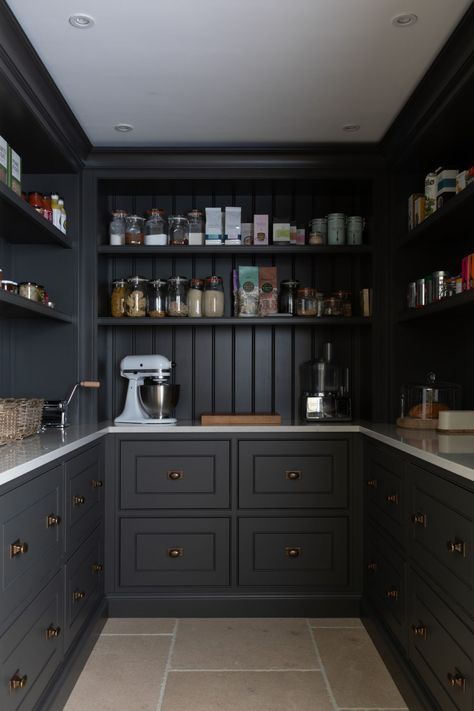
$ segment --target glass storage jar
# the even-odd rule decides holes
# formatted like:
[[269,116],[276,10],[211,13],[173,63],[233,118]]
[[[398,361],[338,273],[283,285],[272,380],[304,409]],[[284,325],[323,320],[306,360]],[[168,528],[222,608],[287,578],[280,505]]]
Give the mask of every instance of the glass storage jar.
[[189,223],[189,245],[200,245],[204,244],[205,235],[204,228],[204,216],[202,211],[195,208],[190,211],[187,215]]
[[187,218],[181,215],[169,216],[169,238],[170,244],[179,245],[187,245],[189,242],[189,222]]
[[188,285],[188,278],[181,276],[176,276],[168,279],[167,286],[167,315],[171,317],[187,317],[188,315],[187,297]]
[[[42,296],[40,288],[38,284],[31,282],[23,282],[18,284],[18,291],[19,295],[27,299],[38,302],[42,302]],[[44,287],[43,289],[43,295],[44,293]]]
[[401,392],[401,418],[408,418],[408,422],[401,425],[410,424],[410,419],[413,418],[420,420],[438,420],[440,411],[461,409],[461,388],[459,384],[444,382],[438,382],[435,372],[430,372],[426,376],[425,383],[411,383],[402,385]]
[[352,317],[352,297],[351,292],[347,291],[340,290],[333,292],[332,296],[340,300],[341,306],[342,315],[346,317]]
[[203,297],[204,279],[196,278],[191,279],[187,297],[188,312],[188,316],[194,318],[198,318],[202,316],[202,305]]
[[125,279],[117,279],[112,282],[111,305],[111,316],[117,318],[123,317],[126,315],[125,308],[125,302],[127,290],[127,283]]
[[224,317],[224,298],[223,281],[221,277],[217,276],[210,276],[205,279],[203,299],[203,317]]
[[125,315],[131,317],[142,317],[146,316],[146,292],[147,278],[136,276],[127,278],[127,284],[125,302]]
[[162,246],[166,245],[168,241],[166,220],[164,218],[164,210],[160,208],[152,208],[147,213],[148,217],[145,226],[145,236],[144,241],[146,245],[154,246]]
[[343,305],[342,301],[339,296],[335,295],[330,295],[324,299],[324,316],[343,316]]
[[313,288],[305,287],[297,290],[296,310],[297,316],[308,317],[313,317],[317,315],[316,290]]
[[296,280],[284,280],[280,283],[279,306],[279,312],[282,313],[294,315],[296,314],[296,306],[297,292],[300,285],[300,282]]
[[112,246],[120,246],[125,244],[125,218],[127,217],[127,213],[122,210],[114,210],[112,213],[112,219],[109,225],[109,241]]
[[144,245],[144,218],[136,215],[130,215],[125,218],[125,245]]
[[157,278],[157,279],[149,281],[147,287],[147,316],[154,318],[161,318],[166,316],[167,288],[167,282],[163,279]]

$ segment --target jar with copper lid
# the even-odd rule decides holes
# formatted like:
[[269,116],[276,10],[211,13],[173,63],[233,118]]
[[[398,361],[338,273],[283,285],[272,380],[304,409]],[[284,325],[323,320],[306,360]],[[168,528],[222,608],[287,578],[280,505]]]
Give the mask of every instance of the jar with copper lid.
[[136,215],[130,215],[125,218],[125,245],[144,245],[144,218]]
[[187,218],[182,215],[169,216],[169,242],[173,245],[188,245],[189,241],[189,222]]
[[161,318],[166,316],[167,290],[167,282],[163,279],[157,278],[148,282],[147,291],[147,315],[153,318]]
[[168,279],[167,286],[167,316],[172,317],[187,317],[188,313],[187,296],[189,280],[185,277],[181,276],[175,276]]
[[146,316],[146,289],[147,279],[139,276],[127,278],[127,284],[125,300],[125,316],[138,318]]
[[204,280],[199,278],[191,279],[187,296],[188,312],[188,316],[194,318],[198,318],[203,315],[202,310]]
[[164,216],[164,210],[160,208],[152,208],[147,213],[147,220],[145,224],[145,236],[144,241],[146,245],[154,246],[162,246],[166,245],[168,241],[167,226]]
[[306,317],[313,317],[317,315],[317,311],[316,290],[313,288],[305,287],[297,290],[296,311],[297,316]]
[[224,317],[224,296],[223,281],[221,277],[217,276],[210,276],[205,279],[203,299],[203,317]]

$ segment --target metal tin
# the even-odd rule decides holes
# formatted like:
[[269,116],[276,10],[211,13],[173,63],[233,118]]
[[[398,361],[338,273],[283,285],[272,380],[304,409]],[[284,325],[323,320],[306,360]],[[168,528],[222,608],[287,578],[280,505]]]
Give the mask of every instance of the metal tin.
[[309,228],[310,226],[309,244],[316,245],[321,245],[327,243],[327,218],[315,218],[310,221]]
[[417,285],[416,281],[408,283],[407,292],[407,308],[416,308],[417,304]]
[[433,279],[432,275],[427,275],[425,278],[425,299],[426,305],[431,304],[433,301],[433,294],[434,288],[433,283]]
[[418,308],[422,307],[426,305],[425,278],[421,278],[416,280],[416,307]]
[[344,213],[331,213],[327,215],[328,225],[328,245],[339,245],[345,243],[345,236],[346,218]]
[[364,227],[364,218],[361,216],[348,216],[346,222],[346,243],[349,245],[362,245],[362,238]]
[[433,301],[436,302],[448,296],[448,284],[450,277],[449,273],[441,270],[433,272]]

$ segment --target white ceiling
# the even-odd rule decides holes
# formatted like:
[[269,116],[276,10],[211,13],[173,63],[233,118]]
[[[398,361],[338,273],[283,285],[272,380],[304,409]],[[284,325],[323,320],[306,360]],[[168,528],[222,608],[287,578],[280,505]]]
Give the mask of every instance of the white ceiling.
[[[113,0],[8,0],[8,3],[94,146],[178,146],[289,145],[296,143],[379,141],[472,1],[468,0],[197,0],[136,0],[130,3]],[[94,16],[96,23],[92,29],[76,30],[68,24],[69,15],[80,12]],[[390,23],[395,14],[414,12],[419,18],[415,25],[399,30]],[[121,135],[112,128],[118,123],[130,123],[136,130]],[[360,124],[360,131],[349,135],[340,129],[346,123]]]

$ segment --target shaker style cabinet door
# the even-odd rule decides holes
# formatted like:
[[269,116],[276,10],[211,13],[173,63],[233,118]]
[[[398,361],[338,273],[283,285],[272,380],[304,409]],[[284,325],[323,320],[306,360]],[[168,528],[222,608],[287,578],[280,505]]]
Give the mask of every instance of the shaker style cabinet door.
[[401,459],[387,449],[368,445],[366,449],[364,468],[364,485],[367,498],[367,513],[378,522],[390,537],[403,547],[404,543],[403,527],[405,520],[405,499],[403,487],[403,463]]
[[344,508],[349,505],[348,484],[348,454],[349,448],[347,440],[307,441],[290,440],[278,441],[240,441],[238,450],[239,460],[239,507],[244,508]]
[[66,484],[66,502],[68,516],[67,539],[67,552],[70,556],[90,534],[98,524],[102,516],[104,491],[104,478],[102,452],[102,446],[96,446],[81,453],[65,462]]

